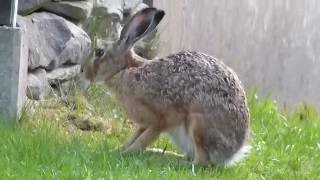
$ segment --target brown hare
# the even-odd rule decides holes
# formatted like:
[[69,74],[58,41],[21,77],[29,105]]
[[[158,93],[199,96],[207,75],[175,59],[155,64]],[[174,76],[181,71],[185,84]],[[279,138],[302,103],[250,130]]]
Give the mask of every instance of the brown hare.
[[81,71],[84,78],[93,82],[104,82],[109,90],[113,93],[129,118],[137,125],[137,130],[131,138],[123,148],[124,152],[143,150],[158,138],[160,133],[167,132],[175,144],[196,164],[228,164],[234,162],[244,155],[250,147],[247,143],[249,135],[249,114],[245,94],[240,81],[235,73],[222,62],[215,58],[202,53],[191,51],[186,51],[153,60],[147,60],[136,55],[132,49],[133,45],[144,36],[154,30],[166,13],[162,10],[151,8],[146,8],[136,13],[123,28],[119,40],[101,49],[96,49],[90,59],[83,63]]

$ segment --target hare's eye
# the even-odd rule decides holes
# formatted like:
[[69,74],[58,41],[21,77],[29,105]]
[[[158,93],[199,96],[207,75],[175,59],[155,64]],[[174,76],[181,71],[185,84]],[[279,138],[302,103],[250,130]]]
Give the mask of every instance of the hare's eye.
[[98,57],[102,57],[104,54],[104,49],[100,48],[96,48],[98,49],[95,49],[95,56]]

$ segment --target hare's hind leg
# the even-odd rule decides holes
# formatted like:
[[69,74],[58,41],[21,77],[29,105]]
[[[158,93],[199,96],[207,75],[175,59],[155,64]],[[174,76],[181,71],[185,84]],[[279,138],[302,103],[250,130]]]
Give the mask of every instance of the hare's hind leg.
[[205,119],[202,114],[194,113],[193,113],[189,115],[189,132],[194,145],[194,157],[193,161],[195,164],[199,164],[206,165],[210,163],[210,160],[209,155],[207,151],[206,144],[205,145],[204,129],[206,128],[206,124],[204,121]]
[[183,125],[176,127],[176,128],[169,131],[168,132],[169,135],[173,142],[185,155],[188,160],[192,160],[194,157],[194,145],[187,131],[186,127]]
[[144,150],[144,149],[158,138],[161,132],[159,129],[152,127],[148,127],[141,133],[139,137],[138,137],[126,148],[124,152],[131,152],[135,151]]
[[189,119],[190,123],[189,130],[192,135],[193,141],[195,145],[195,155],[194,162],[202,164],[209,164],[207,163],[218,165],[224,164],[228,160],[237,152],[242,145],[241,140],[242,142],[241,132],[234,127],[236,119],[231,119],[233,116],[228,115],[227,113],[223,114],[220,111],[215,113],[191,113]]

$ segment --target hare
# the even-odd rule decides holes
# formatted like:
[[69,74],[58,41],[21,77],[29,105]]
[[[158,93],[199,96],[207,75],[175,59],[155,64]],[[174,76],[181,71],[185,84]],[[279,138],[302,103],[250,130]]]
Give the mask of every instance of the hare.
[[136,13],[122,29],[119,40],[101,49],[96,49],[88,60],[82,64],[81,73],[84,78],[93,82],[104,82],[106,86],[114,95],[128,116],[137,126],[136,131],[129,141],[123,146],[123,152],[129,152],[143,150],[158,138],[161,133],[168,133],[174,142],[194,163],[207,165],[212,164],[227,164],[236,160],[247,152],[249,146],[247,142],[249,137],[249,113],[244,90],[236,74],[222,62],[215,58],[199,52],[185,51],[162,58],[147,60],[135,54],[132,49],[133,45],[147,34],[153,31],[165,15],[165,11],[154,8],[145,8]]

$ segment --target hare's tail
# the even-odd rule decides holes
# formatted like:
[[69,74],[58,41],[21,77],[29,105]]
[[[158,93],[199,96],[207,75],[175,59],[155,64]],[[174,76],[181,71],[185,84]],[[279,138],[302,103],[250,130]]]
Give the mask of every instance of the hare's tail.
[[231,166],[235,164],[240,161],[248,155],[252,147],[248,144],[244,144],[232,157],[224,162],[225,165],[227,166]]

